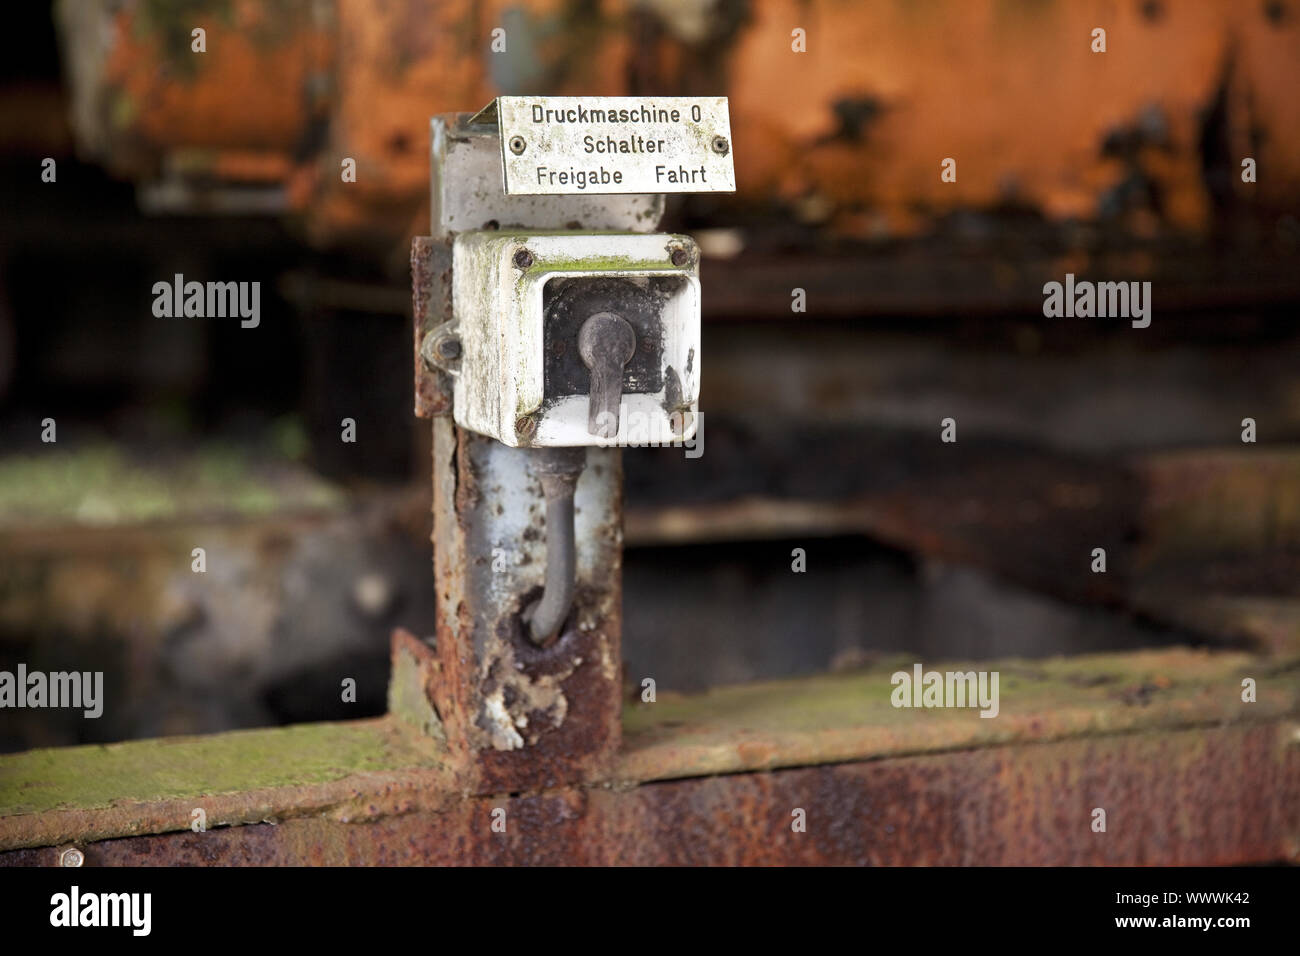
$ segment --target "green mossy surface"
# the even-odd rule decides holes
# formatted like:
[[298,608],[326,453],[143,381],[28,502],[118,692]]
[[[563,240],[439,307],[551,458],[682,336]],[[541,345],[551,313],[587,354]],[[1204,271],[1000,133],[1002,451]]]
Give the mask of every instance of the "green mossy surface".
[[[977,716],[978,708],[958,711],[952,708],[895,708],[890,699],[895,687],[890,678],[897,670],[911,673],[916,657],[891,657],[860,671],[716,688],[696,695],[659,694],[655,704],[635,703],[625,708],[624,727],[629,736],[656,733],[666,728],[685,737],[691,728],[789,732],[812,732],[845,727],[909,728],[924,720],[943,721]],[[1046,721],[1063,712],[1141,706],[1171,706],[1203,696],[1207,685],[1222,686],[1225,709],[1238,701],[1239,674],[1256,658],[1244,653],[1201,653],[1180,649],[1025,660],[966,662],[923,662],[923,671],[998,671],[1000,716],[1042,715]],[[990,733],[1001,728],[997,718],[984,721]]]
[[439,766],[438,751],[429,742],[394,732],[387,720],[311,724],[201,736],[133,741],[115,744],[42,749],[0,757],[0,816],[63,809],[94,809],[132,802],[145,802],[327,782],[357,773]]
[[[972,746],[1250,718],[1266,719],[1293,711],[1300,696],[1300,674],[1280,661],[1268,666],[1260,658],[1240,652],[1217,653],[1172,648],[1123,654],[969,663],[924,662],[924,671],[998,670],[1000,719],[983,720],[974,708],[895,708],[891,702],[893,672],[910,671],[915,658],[888,658],[860,671],[721,688],[689,697],[660,692],[656,704],[630,704],[623,713],[626,747],[667,747],[643,777],[724,772],[730,764],[724,753],[766,739],[788,741],[790,765],[869,757],[891,752],[910,740],[919,753],[949,745]],[[390,718],[32,751],[0,757],[0,816],[64,809],[95,809],[124,804],[317,784],[364,772],[439,768],[444,746]],[[1240,704],[1241,675],[1269,676],[1269,694],[1257,704]],[[853,737],[845,754],[834,746],[822,754],[818,742],[847,734]]]
[[96,444],[71,451],[52,446],[48,452],[13,455],[0,459],[0,526],[63,525],[109,526],[210,516],[263,516],[284,511],[325,510],[339,507],[345,498],[338,489],[283,460],[261,458],[235,446],[211,445],[178,459],[159,463],[140,463],[112,446]]

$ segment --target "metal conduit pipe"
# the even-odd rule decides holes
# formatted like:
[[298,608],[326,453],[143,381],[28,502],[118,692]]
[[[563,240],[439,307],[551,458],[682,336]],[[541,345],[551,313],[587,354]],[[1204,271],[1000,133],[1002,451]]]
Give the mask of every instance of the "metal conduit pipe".
[[576,588],[576,548],[574,518],[574,494],[577,482],[586,462],[586,450],[582,448],[547,448],[533,451],[530,467],[541,483],[547,507],[546,522],[546,563],[543,594],[540,599],[524,612],[530,639],[539,646],[549,643],[562,627],[570,612]]

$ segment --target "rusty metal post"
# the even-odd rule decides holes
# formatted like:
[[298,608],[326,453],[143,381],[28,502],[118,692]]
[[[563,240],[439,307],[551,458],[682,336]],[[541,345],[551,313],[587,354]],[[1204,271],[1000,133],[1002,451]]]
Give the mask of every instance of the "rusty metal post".
[[572,610],[557,639],[545,647],[537,647],[528,636],[522,613],[541,595],[546,565],[545,504],[539,479],[528,466],[529,450],[512,448],[457,427],[445,416],[433,421],[434,545],[437,592],[437,667],[431,682],[433,701],[453,750],[468,771],[467,784],[478,792],[517,791],[599,779],[606,775],[620,744],[621,652],[622,469],[620,449],[584,449],[588,461],[575,490],[576,588]]
[[573,494],[576,576],[572,608],[557,637],[540,647],[530,639],[524,614],[543,592],[546,565],[546,503],[539,475],[530,466],[533,449],[510,447],[453,423],[451,379],[461,355],[452,302],[452,239],[461,231],[501,228],[652,231],[664,209],[662,196],[506,196],[502,189],[501,155],[494,131],[474,124],[463,114],[432,120],[432,236],[415,238],[412,247],[416,415],[432,418],[434,568],[437,593],[437,631],[431,658],[422,665],[423,687],[436,712],[465,790],[478,793],[511,792],[605,779],[620,746],[621,656],[622,467],[619,448],[577,449],[586,459]]

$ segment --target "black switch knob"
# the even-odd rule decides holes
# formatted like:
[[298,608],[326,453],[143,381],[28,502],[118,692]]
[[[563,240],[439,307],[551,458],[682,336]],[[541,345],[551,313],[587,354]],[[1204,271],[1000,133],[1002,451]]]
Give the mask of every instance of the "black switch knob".
[[599,312],[586,319],[579,332],[578,341],[580,356],[591,372],[591,385],[589,397],[589,432],[597,437],[612,438],[617,435],[624,368],[635,352],[636,336],[632,326],[620,316],[612,312]]

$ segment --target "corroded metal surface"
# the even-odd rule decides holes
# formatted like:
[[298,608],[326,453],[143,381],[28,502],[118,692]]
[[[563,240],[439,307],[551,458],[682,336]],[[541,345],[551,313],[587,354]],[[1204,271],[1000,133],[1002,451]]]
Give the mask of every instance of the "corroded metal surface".
[[[921,235],[960,209],[1026,215],[1042,221],[1099,220],[1122,224],[1139,236],[1202,232],[1219,220],[1259,212],[1271,223],[1300,197],[1300,107],[1289,91],[1297,87],[1296,18],[1284,3],[1108,3],[1103,0],[1009,7],[994,0],[947,0],[918,9],[889,1],[847,5],[828,0],[712,4],[654,4],[428,0],[261,4],[245,1],[194,5],[63,3],[64,44],[78,59],[78,128],[81,141],[123,173],[144,179],[195,155],[220,177],[270,176],[288,184],[289,205],[308,214],[316,237],[381,233],[395,239],[426,216],[427,164],[423,133],[429,114],[487,102],[499,92],[523,89],[552,95],[701,94],[730,97],[739,200],[778,209],[785,218],[857,238]],[[1240,182],[1242,156],[1255,156],[1262,171],[1257,184]],[[208,28],[208,53],[190,54],[190,28]],[[357,159],[356,182],[340,180],[339,157]],[[940,162],[948,156],[959,164],[955,182],[941,179]],[[1107,52],[1092,52],[1092,30],[1108,30]],[[490,49],[496,27],[509,38],[504,53]],[[807,53],[794,52],[797,28]]]
[[[633,704],[625,712],[625,744],[616,779],[629,782],[723,773],[740,773],[833,762],[846,762],[956,749],[1006,745],[1022,747],[1065,738],[1213,726],[1225,722],[1291,719],[1300,713],[1300,675],[1292,674],[1287,662],[1262,659],[1243,653],[1214,654],[1177,648],[1106,655],[1085,655],[1029,661],[1005,660],[943,669],[987,668],[1000,674],[1000,699],[997,717],[983,718],[970,709],[944,708],[922,712],[892,706],[892,671],[912,667],[907,657],[858,672],[721,688],[696,696],[663,695],[653,704]],[[1251,676],[1261,689],[1255,702],[1241,700],[1242,679]]]
[[451,264],[452,253],[450,242],[427,237],[415,237],[412,241],[410,257],[412,284],[414,378],[415,384],[415,416],[426,418],[449,413],[451,409],[451,383],[447,373],[429,365],[422,356],[422,345],[428,332],[452,319]]
[[430,228],[434,237],[445,237],[472,230],[494,228],[551,229],[562,223],[567,229],[601,231],[653,231],[662,216],[666,199],[661,193],[605,195],[584,192],[565,195],[506,195],[503,190],[502,149],[496,126],[468,125],[469,114],[448,114],[431,119],[431,191]]
[[392,717],[365,721],[315,724],[94,746],[34,750],[0,759],[0,847],[30,846],[190,829],[196,809],[202,809],[207,827],[232,826],[328,812],[346,820],[405,810],[415,794],[438,802],[454,792],[444,750],[431,736],[413,733]]
[[[1077,740],[1024,748],[999,748],[863,763],[649,784],[630,790],[564,790],[528,796],[465,799],[437,812],[420,811],[362,822],[320,817],[210,831],[107,841],[86,846],[86,865],[465,864],[729,864],[1132,865],[1223,864],[1300,860],[1300,753],[1293,725],[1269,725]],[[13,851],[0,858],[7,865],[53,865],[56,848]],[[1094,808],[1106,809],[1106,832],[1093,831]],[[802,809],[806,832],[793,826]]]
[[[58,4],[57,13],[73,96],[72,121],[81,148],[118,174],[149,181],[162,174],[193,182],[286,185],[303,177],[304,145],[319,145],[338,50],[326,8],[301,0],[268,5],[247,1],[208,2],[192,4],[68,2]],[[205,30],[201,52],[192,30]]]
[[[1226,730],[1251,738],[1265,727],[1276,731],[1278,761],[1288,752],[1300,710],[1300,673],[1286,663],[1239,654],[1169,650],[999,663],[1001,697],[998,717],[985,720],[969,709],[899,710],[891,705],[891,662],[860,672],[723,688],[692,697],[661,693],[657,702],[632,704],[623,711],[623,747],[603,777],[590,776],[591,800],[606,791],[635,791],[657,782],[835,765],[884,764],[919,755],[994,753],[1013,763],[1068,739],[1095,753],[1109,753],[1122,739],[1208,741]],[[496,793],[535,789],[496,784],[515,769],[469,750],[449,751],[441,722],[428,705],[445,665],[424,642],[400,632],[393,640],[392,716],[383,720],[250,731],[204,737],[137,741],[100,747],[56,748],[0,757],[0,848],[10,849],[188,830],[193,808],[204,808],[210,828],[320,817],[342,823],[374,822],[411,814],[451,821],[469,792]],[[572,734],[541,741],[538,764],[554,777],[578,765],[592,775],[593,757]],[[1169,751],[1149,747],[1135,767],[1152,788],[1180,771],[1179,754],[1196,752],[1189,742]],[[1263,795],[1284,791],[1283,784],[1253,764],[1232,771],[1250,775]],[[1057,778],[1057,799],[1084,799],[1080,776]],[[1258,702],[1240,700],[1244,675],[1258,681]],[[1270,824],[1275,837],[1291,832]]]
[[524,789],[597,779],[606,774],[619,746],[622,531],[621,456],[617,449],[587,449],[587,464],[576,490],[577,588],[571,618],[553,645],[538,649],[525,636],[520,613],[540,594],[545,564],[544,506],[538,480],[527,467],[528,453],[458,428],[445,418],[434,419],[434,543],[437,598],[436,674],[431,693],[454,758],[461,763],[465,787],[481,792]]

